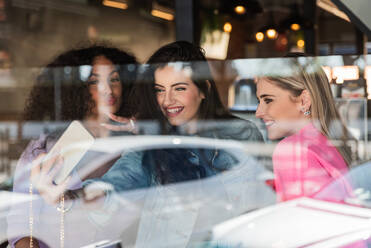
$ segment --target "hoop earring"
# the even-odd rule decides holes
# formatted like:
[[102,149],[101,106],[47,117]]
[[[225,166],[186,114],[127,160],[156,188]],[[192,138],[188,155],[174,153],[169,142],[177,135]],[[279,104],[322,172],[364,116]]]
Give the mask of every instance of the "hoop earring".
[[308,110],[303,113],[305,117],[306,116],[308,116],[312,113],[310,112],[312,111]]

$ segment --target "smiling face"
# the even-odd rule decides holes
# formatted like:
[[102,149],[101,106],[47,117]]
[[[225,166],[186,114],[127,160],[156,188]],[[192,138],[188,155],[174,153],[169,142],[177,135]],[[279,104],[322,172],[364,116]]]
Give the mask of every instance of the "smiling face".
[[205,97],[192,80],[189,74],[184,70],[177,70],[170,66],[166,66],[155,71],[155,89],[157,100],[162,112],[173,126],[177,126],[185,124],[191,121],[197,121],[199,109],[201,102]]
[[96,106],[96,110],[93,110],[93,114],[96,115],[103,112],[108,113],[114,113],[118,111],[121,105],[122,99],[122,86],[119,74],[116,68],[110,60],[103,56],[99,56],[94,59],[92,66],[92,71],[88,81],[90,94],[91,94]]
[[294,97],[290,91],[281,88],[268,79],[262,78],[257,82],[257,95],[259,103],[256,113],[256,117],[262,119],[266,126],[269,139],[274,140],[291,135],[297,132],[309,120],[302,113],[309,108],[303,108],[303,102],[301,99],[302,96]]

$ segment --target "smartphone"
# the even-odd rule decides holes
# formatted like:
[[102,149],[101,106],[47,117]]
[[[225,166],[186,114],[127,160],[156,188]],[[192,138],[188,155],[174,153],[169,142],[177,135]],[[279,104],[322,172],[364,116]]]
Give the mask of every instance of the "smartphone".
[[78,121],[73,121],[68,127],[52,148],[45,157],[42,161],[46,161],[50,159],[54,156],[59,155],[63,160],[63,165],[62,167],[53,179],[54,183],[59,184],[65,180],[69,176],[73,169],[78,163],[93,144],[95,139],[85,127]]

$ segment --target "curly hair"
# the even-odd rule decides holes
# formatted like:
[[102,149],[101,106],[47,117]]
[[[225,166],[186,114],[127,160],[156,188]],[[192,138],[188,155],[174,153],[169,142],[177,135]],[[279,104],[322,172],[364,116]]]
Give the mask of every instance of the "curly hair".
[[83,76],[81,72],[82,66],[91,65],[97,56],[104,56],[109,60],[117,67],[120,77],[122,85],[122,103],[116,114],[122,116],[131,116],[135,112],[131,106],[129,106],[128,101],[136,76],[137,61],[135,57],[117,48],[106,46],[102,44],[95,44],[86,47],[78,48],[67,51],[56,57],[51,63],[46,66],[37,78],[35,83],[26,102],[23,119],[27,121],[56,120],[68,121],[69,120],[81,120],[90,114],[95,105],[90,94],[88,84]]

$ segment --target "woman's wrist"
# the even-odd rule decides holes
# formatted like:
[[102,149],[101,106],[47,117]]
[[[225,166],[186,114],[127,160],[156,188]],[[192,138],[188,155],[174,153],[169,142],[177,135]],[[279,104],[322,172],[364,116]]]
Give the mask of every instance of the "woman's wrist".
[[75,200],[78,198],[79,198],[79,193],[78,195],[79,190],[69,190],[67,191],[66,191],[62,197],[63,197],[63,208],[60,203],[57,208],[56,207],[57,211],[66,213],[67,212],[69,211],[73,208]]

